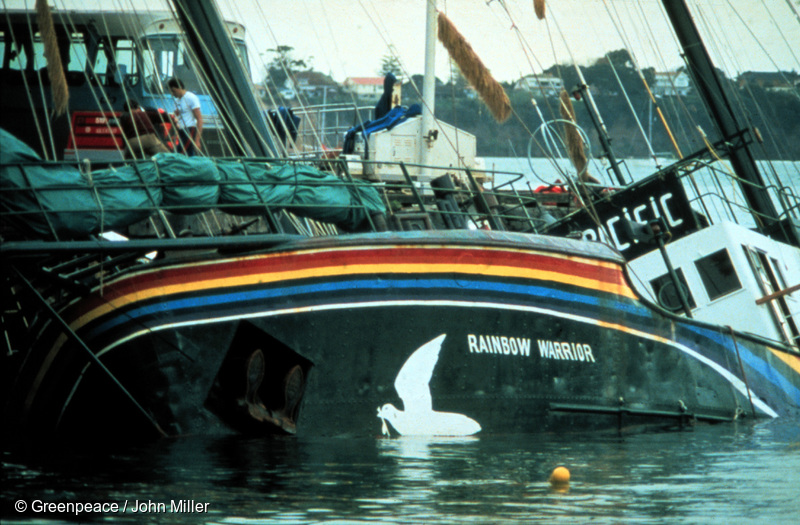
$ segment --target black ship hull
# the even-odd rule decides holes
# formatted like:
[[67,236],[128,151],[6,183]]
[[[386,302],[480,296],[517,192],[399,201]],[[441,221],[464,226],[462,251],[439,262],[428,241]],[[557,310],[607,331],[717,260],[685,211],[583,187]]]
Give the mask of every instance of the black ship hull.
[[[377,434],[384,419],[399,434],[458,434],[524,432],[619,425],[621,421],[731,420],[744,416],[767,417],[796,414],[800,405],[800,358],[763,342],[667,314],[639,299],[627,283],[619,256],[602,245],[542,237],[484,232],[375,235],[301,241],[257,255],[201,260],[150,268],[116,278],[58,312],[72,330],[47,320],[17,373],[6,416],[26,435],[93,435],[154,436],[216,431],[303,433],[312,435]],[[473,426],[436,427],[441,414],[464,416]],[[375,412],[388,404],[413,424],[403,425]]]

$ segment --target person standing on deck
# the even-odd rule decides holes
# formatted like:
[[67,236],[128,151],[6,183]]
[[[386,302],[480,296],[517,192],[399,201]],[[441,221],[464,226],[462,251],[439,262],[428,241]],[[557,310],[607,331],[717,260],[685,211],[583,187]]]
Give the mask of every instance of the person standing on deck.
[[125,159],[150,157],[158,153],[169,152],[168,148],[161,141],[154,126],[154,122],[158,124],[163,122],[158,112],[143,110],[137,101],[132,100],[124,104],[122,115],[119,120],[119,124],[125,138],[126,151],[125,152]]
[[178,151],[191,156],[199,155],[203,125],[203,120],[199,98],[193,93],[186,90],[182,81],[176,77],[168,80],[168,87],[175,98],[176,108],[174,113],[178,126],[179,142]]

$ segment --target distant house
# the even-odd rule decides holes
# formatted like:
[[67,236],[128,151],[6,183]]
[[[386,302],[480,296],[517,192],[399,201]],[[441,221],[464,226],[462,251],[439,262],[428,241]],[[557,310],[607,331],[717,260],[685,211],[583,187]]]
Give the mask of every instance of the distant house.
[[654,95],[665,96],[684,96],[689,94],[692,89],[690,76],[684,71],[676,71],[674,72],[656,72],[654,84],[651,88]]
[[[329,76],[316,71],[303,71],[293,73],[292,76],[285,81],[282,92],[286,98],[292,98],[298,94],[303,97],[313,97],[323,95],[326,90],[330,93],[338,91],[339,85]],[[285,95],[289,93],[293,94],[289,97]]]
[[797,73],[793,72],[743,72],[737,79],[737,83],[740,88],[751,86],[757,86],[769,91],[784,91],[789,92],[796,91],[800,85],[800,74]]
[[348,77],[343,84],[344,90],[355,95],[357,98],[379,99],[383,92],[384,77]]
[[538,94],[542,93],[548,96],[555,96],[564,88],[564,84],[561,78],[545,75],[527,75],[518,80],[514,85],[514,90],[522,90]]

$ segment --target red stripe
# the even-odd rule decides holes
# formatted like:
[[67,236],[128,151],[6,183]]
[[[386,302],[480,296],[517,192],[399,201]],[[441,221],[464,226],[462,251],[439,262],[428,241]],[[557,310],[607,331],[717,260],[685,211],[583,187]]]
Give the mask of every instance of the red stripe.
[[104,297],[97,302],[103,302],[135,291],[205,280],[238,277],[259,273],[272,273],[321,267],[363,265],[387,265],[387,273],[391,272],[391,264],[428,264],[432,265],[453,264],[464,264],[517,267],[523,269],[535,269],[573,275],[613,284],[622,284],[624,280],[619,267],[609,268],[579,261],[540,254],[523,253],[510,251],[450,248],[409,248],[389,247],[385,248],[333,250],[308,253],[293,253],[224,261],[188,267],[167,268],[123,279],[116,283],[107,284],[104,288]]

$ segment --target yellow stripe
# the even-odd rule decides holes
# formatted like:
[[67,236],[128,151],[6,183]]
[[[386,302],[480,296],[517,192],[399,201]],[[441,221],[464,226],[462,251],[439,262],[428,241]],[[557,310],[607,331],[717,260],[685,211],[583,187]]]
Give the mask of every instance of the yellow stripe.
[[626,284],[609,283],[564,273],[506,266],[494,266],[463,264],[373,264],[321,267],[299,270],[253,274],[237,277],[228,277],[167,286],[157,287],[135,292],[115,298],[78,318],[70,325],[73,330],[78,329],[94,319],[112,310],[132,303],[149,299],[153,297],[174,294],[184,292],[252,285],[258,283],[270,283],[280,281],[288,281],[312,277],[323,277],[341,275],[356,275],[380,273],[411,274],[416,273],[438,274],[447,273],[457,273],[533,279],[564,283],[632,298],[636,297]]
[[771,348],[769,349],[773,354],[784,362],[797,373],[800,374],[800,356],[791,355],[786,353],[777,351]]

